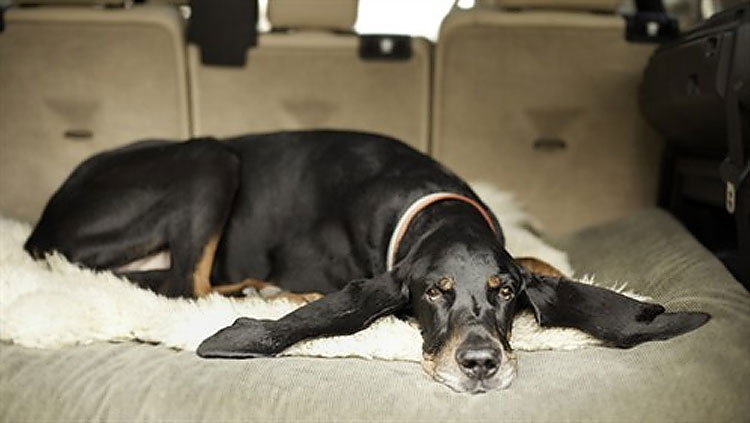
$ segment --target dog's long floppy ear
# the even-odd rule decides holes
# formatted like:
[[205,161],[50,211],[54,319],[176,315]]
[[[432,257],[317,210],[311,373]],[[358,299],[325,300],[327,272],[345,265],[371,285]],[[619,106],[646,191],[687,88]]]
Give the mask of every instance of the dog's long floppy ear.
[[711,318],[708,314],[697,312],[683,312],[667,313],[662,305],[638,301],[610,290],[577,282],[551,271],[551,266],[517,260],[530,270],[525,276],[525,293],[540,325],[578,328],[614,346],[628,348],[647,341],[668,339],[695,329],[707,322]]

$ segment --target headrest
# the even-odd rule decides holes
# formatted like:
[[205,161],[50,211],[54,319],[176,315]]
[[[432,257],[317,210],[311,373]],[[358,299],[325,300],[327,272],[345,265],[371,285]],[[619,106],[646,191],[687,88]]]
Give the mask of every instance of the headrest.
[[190,4],[190,0],[146,0],[146,4],[166,5],[179,6],[189,6]]
[[127,2],[124,0],[11,0],[10,3],[18,6],[25,5],[42,5],[65,6],[100,6],[104,5],[109,6],[124,6]]
[[357,15],[358,0],[269,0],[268,7],[268,18],[272,26],[276,28],[312,29],[321,29],[351,31],[355,22]]
[[531,9],[562,10],[600,11],[614,12],[624,0],[484,0],[483,4],[492,4],[499,7],[508,8]]

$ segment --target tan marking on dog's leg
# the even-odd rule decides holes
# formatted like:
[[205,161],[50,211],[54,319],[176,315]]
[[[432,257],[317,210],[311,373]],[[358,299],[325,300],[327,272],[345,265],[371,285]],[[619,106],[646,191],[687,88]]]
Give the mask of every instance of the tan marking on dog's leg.
[[287,292],[279,295],[284,296],[286,293],[286,298],[294,302],[299,302],[310,303],[318,300],[324,297],[324,295],[316,292],[311,292],[298,294]]
[[561,277],[565,275],[557,269],[549,264],[543,261],[536,258],[530,257],[524,257],[514,259],[522,266],[526,268],[530,271],[535,274],[544,276]]
[[193,292],[194,296],[198,297],[207,295],[212,292],[210,277],[212,267],[220,236],[219,232],[217,234],[211,237],[203,250],[202,256],[197,263],[193,275]]
[[256,288],[263,297],[262,291],[271,291],[275,293],[269,295],[265,295],[264,298],[271,299],[284,298],[293,303],[302,304],[306,304],[317,300],[323,297],[323,295],[315,292],[309,293],[295,293],[286,291],[274,284],[269,282],[257,280],[252,280],[253,287]]
[[241,294],[244,289],[249,288],[256,288],[255,284],[256,280],[252,279],[246,279],[241,282],[232,284],[225,284],[219,285],[212,287],[212,292],[214,292],[223,295],[228,295],[228,296]]
[[[249,278],[238,283],[226,285],[220,285],[213,288],[213,291],[225,295],[237,294],[248,288],[252,288],[258,291],[264,298],[269,299],[284,298],[293,303],[302,304],[306,304],[318,300],[324,296],[318,293],[303,293],[299,294],[285,291],[276,285],[268,282],[256,279]],[[263,295],[262,291],[271,291],[275,293],[268,295]]]
[[281,291],[281,289],[272,284],[253,278],[248,278],[238,283],[228,284],[221,284],[213,287],[213,292],[215,292],[224,295],[233,295],[243,293],[241,292],[248,288],[252,288],[259,292],[262,290],[274,288],[279,291]]

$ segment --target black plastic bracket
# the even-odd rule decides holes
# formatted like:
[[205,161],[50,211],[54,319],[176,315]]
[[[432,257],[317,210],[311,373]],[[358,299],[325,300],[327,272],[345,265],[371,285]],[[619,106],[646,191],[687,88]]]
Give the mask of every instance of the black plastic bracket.
[[677,39],[680,33],[678,21],[673,17],[666,14],[647,12],[639,12],[633,15],[628,15],[624,16],[626,23],[626,40],[631,42],[660,43],[668,42]]
[[202,64],[242,67],[246,62],[247,50],[257,44],[258,5],[256,0],[190,0],[191,14],[187,32],[188,41],[199,46],[201,53],[201,60]]
[[636,10],[636,14],[624,15],[626,22],[626,29],[625,34],[626,40],[632,42],[655,43],[664,43],[678,38],[680,34],[679,24],[676,18],[668,14],[663,4],[662,0],[635,0]]
[[359,56],[364,60],[401,61],[409,60],[412,55],[411,37],[403,35],[360,35]]

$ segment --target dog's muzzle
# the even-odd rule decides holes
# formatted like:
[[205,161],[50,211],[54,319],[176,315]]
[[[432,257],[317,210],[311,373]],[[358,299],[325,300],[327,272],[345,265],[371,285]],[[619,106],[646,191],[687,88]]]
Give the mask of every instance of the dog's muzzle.
[[492,378],[497,372],[502,361],[502,351],[491,346],[481,347],[471,347],[465,346],[456,350],[455,359],[458,364],[461,371],[468,377],[479,381]]
[[517,361],[513,353],[505,349],[499,340],[482,331],[471,330],[466,335],[454,334],[437,354],[424,354],[422,364],[425,371],[437,381],[458,392],[481,393],[497,389],[505,389],[510,385],[516,373]]

